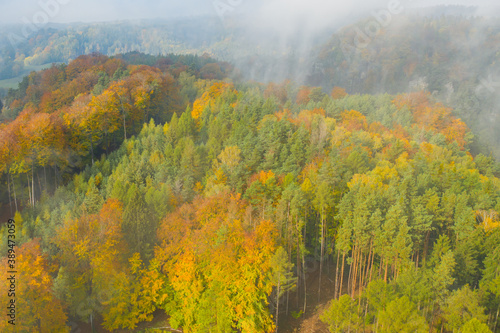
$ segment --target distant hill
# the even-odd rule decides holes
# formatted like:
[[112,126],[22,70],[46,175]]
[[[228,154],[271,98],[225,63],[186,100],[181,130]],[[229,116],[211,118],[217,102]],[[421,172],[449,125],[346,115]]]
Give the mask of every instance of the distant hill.
[[[382,27],[373,16],[354,25],[345,27],[331,37],[330,41],[316,50],[315,60],[311,62],[307,84],[320,86],[329,91],[335,86],[345,87],[349,93],[399,93],[425,90],[431,92],[434,98],[454,108],[455,114],[462,118],[478,135],[474,149],[485,152],[489,149],[500,157],[500,151],[496,146],[500,138],[500,123],[497,119],[499,102],[498,95],[500,68],[499,64],[500,26],[497,20],[459,16],[433,16],[414,15],[394,17]],[[376,32],[377,27],[379,33],[370,35],[370,30]]]
[[499,57],[500,27],[497,20],[474,17],[475,8],[459,6],[438,6],[415,10],[408,14],[392,15],[389,19],[374,15],[340,29],[335,26],[338,22],[319,32],[312,34],[298,27],[296,33],[263,30],[256,25],[250,28],[244,18],[223,21],[217,17],[202,17],[167,20],[60,25],[52,25],[32,35],[28,40],[13,47],[9,41],[9,35],[20,31],[20,27],[2,27],[0,37],[0,95],[4,94],[32,70],[51,63],[67,63],[80,55],[97,52],[109,56],[122,53],[137,52],[153,55],[174,53],[206,55],[230,62],[237,67],[244,78],[262,82],[292,80],[299,83],[320,87],[327,93],[335,86],[343,87],[350,93],[370,94],[387,92],[393,94],[424,90],[431,92],[434,99],[453,107],[455,114],[464,120],[477,133],[472,152],[494,153],[499,158],[500,152],[495,146],[500,139],[500,123],[496,120],[498,107],[497,91],[500,79]]
[[202,53],[209,50],[209,46],[218,42],[223,36],[223,27],[218,19],[211,18],[189,19],[180,20],[137,22],[122,22],[89,24],[51,25],[32,34],[25,40],[20,27],[4,27],[0,36],[0,46],[2,50],[0,54],[0,80],[14,77],[22,73],[25,66],[39,65],[62,62],[67,63],[81,55],[97,52],[108,56],[128,52],[136,51],[153,55],[173,53],[186,54]]

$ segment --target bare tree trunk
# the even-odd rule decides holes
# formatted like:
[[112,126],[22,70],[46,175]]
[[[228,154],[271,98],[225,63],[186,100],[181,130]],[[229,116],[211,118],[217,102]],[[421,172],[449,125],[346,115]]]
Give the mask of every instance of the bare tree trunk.
[[34,179],[34,167],[32,164],[32,201],[33,199],[32,205],[34,209],[35,203],[35,196]]
[[367,281],[369,277],[369,274],[371,274],[371,267],[373,260],[372,258],[374,254],[373,251],[373,240],[370,240],[370,247],[369,254],[367,258],[366,268],[365,272],[364,281],[364,285],[367,285]]
[[303,273],[304,292],[304,305],[303,310],[304,314],[306,311],[307,299],[306,284],[305,267],[305,258],[304,253],[302,253]]
[[429,333],[433,333],[432,332],[434,325],[435,315],[434,310],[435,304],[433,304],[432,308],[432,312],[431,321],[429,327]]
[[356,290],[357,274],[358,265],[359,257],[358,251],[359,253],[359,248],[356,244],[355,250],[353,252],[353,262],[351,266],[353,266],[353,272],[351,280],[351,297],[354,298],[355,290]]
[[338,270],[340,258],[340,252],[341,251],[337,250],[337,258],[335,274],[335,284],[334,295],[334,299],[337,299],[337,295],[338,287],[337,282],[338,284]]
[[353,262],[349,265],[349,272],[347,284],[347,294],[351,294],[352,288],[352,282],[351,278],[352,272],[352,268],[354,261],[355,246],[354,245],[352,250],[351,250],[353,258]]
[[30,205],[32,204],[31,191],[29,176],[30,175],[26,174],[27,176],[28,187],[29,201]]
[[93,319],[93,312],[91,312],[90,315],[90,321],[92,333],[96,332],[95,331],[95,329]]
[[383,260],[385,261],[385,269],[384,282],[387,282],[387,278],[388,266],[388,262],[387,260]]
[[318,302],[320,302],[321,296],[321,282],[323,266],[324,248],[324,218],[323,209],[322,207],[321,222],[321,237],[320,264],[319,280],[318,295]]
[[498,306],[496,316],[495,323],[493,328],[493,332],[496,332],[497,324],[498,324],[498,320],[500,309],[500,304],[499,307]]
[[373,262],[374,262],[375,251],[373,251],[372,254],[370,266],[369,281],[368,283],[370,283],[372,280]]
[[297,264],[297,288],[296,292],[297,302],[297,309],[299,306],[299,301],[300,277],[300,255],[299,251],[300,247],[300,243],[298,234],[300,234],[299,226],[298,222],[298,216],[296,216],[296,220],[297,240],[297,252],[296,256]]
[[39,170],[37,170],[37,175],[38,185],[39,183],[40,196],[41,196],[43,191],[42,191],[40,178],[39,175]]
[[344,272],[345,256],[345,252],[344,250],[342,260],[341,277],[339,289],[339,299],[342,295],[343,282]]
[[358,276],[359,274],[359,280],[358,287],[360,290],[361,291],[363,280],[363,273],[362,275],[363,269],[363,254],[360,248],[360,254],[359,267],[359,271]]

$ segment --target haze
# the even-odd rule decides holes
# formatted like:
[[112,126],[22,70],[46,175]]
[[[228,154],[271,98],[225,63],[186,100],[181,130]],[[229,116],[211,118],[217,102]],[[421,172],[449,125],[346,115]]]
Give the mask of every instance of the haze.
[[[379,8],[386,8],[391,0],[372,0],[356,1],[348,3],[344,2],[327,0],[253,0],[202,0],[162,1],[156,0],[139,2],[130,0],[58,0],[60,8],[50,15],[50,22],[58,23],[81,22],[94,22],[124,20],[162,18],[169,18],[181,16],[214,15],[224,16],[238,14],[249,14],[258,13],[258,18],[253,23],[265,25],[277,23],[288,28],[291,24],[302,23],[307,18],[306,26],[320,27],[335,20],[352,16],[364,15],[371,10]],[[57,0],[21,0],[16,1],[0,0],[0,23],[7,24],[26,22],[26,17],[30,22],[37,13],[43,10],[43,4],[50,3]],[[492,13],[492,8],[498,6],[497,2],[492,0],[472,1],[462,1],[400,0],[401,5],[405,8],[435,5],[462,5],[477,6],[484,9],[485,13]]]

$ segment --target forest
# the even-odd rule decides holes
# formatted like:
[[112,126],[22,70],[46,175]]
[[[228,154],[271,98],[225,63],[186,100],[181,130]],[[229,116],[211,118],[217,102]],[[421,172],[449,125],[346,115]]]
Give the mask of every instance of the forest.
[[[500,139],[500,122],[495,119],[499,101],[495,91],[498,87],[500,26],[497,19],[466,15],[472,11],[468,7],[440,6],[393,17],[375,36],[366,34],[366,29],[377,22],[372,15],[338,28],[333,22],[320,32],[295,34],[283,37],[273,30],[255,31],[245,26],[245,20],[224,23],[209,17],[129,22],[51,25],[37,31],[13,46],[8,41],[13,32],[0,26],[0,80],[29,74],[30,69],[53,63],[67,63],[81,55],[97,52],[110,56],[132,52],[141,52],[153,55],[164,54],[205,55],[229,62],[236,66],[245,79],[263,82],[281,82],[288,79],[298,83],[321,88],[328,93],[336,86],[342,87],[352,94],[399,94],[424,90],[430,92],[435,100],[453,108],[454,115],[466,122],[476,136],[469,146],[471,153],[488,155],[492,152],[499,159],[500,153],[497,143]],[[0,83],[0,98],[6,96],[8,84]]]
[[[329,332],[500,332],[500,167],[493,157],[469,151],[475,135],[453,110],[425,91],[402,94],[351,94],[337,85],[327,92],[320,87],[305,86],[289,81],[265,84],[236,79],[232,66],[203,56],[151,56],[135,53],[113,57],[93,53],[30,75],[6,96],[0,127],[0,155],[2,223],[12,216],[16,224],[17,296],[17,330],[29,332],[71,332],[85,324],[93,331],[147,330],[143,324],[165,317],[170,331],[197,332],[287,332],[288,323],[316,312]],[[0,247],[7,250],[8,224],[2,226]],[[12,330],[6,321],[0,321],[1,332]],[[1,292],[0,303],[9,303],[8,293]],[[7,291],[7,270],[1,273]],[[9,257],[3,253],[2,261],[7,268]]]

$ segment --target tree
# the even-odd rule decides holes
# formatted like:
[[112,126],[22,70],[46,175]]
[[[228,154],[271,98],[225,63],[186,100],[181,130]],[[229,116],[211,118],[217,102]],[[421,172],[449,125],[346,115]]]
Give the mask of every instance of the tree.
[[453,292],[446,300],[446,304],[443,309],[443,317],[446,321],[446,328],[453,331],[458,331],[468,322],[473,319],[475,319],[482,323],[486,322],[487,317],[484,313],[484,308],[479,305],[479,299],[478,294],[470,289],[468,284],[460,289]]
[[357,308],[357,302],[348,295],[343,295],[337,300],[333,300],[330,305],[320,317],[322,321],[327,324],[330,332],[335,333],[342,333],[346,331],[355,331],[361,328],[361,318],[359,318]]
[[286,292],[295,288],[296,287],[295,283],[296,279],[294,278],[291,270],[293,266],[288,260],[288,256],[285,250],[280,246],[270,260],[271,271],[272,277],[272,282],[276,287],[276,312],[275,319],[276,333],[278,329],[279,309],[280,299]]
[[125,238],[132,252],[140,253],[143,261],[148,261],[152,258],[153,252],[153,248],[156,242],[155,232],[157,228],[157,221],[153,218],[153,214],[151,214],[145,201],[144,196],[136,184],[132,184],[128,190],[126,196],[126,205],[123,214],[123,230]]
[[107,330],[124,329],[134,329],[139,322],[150,321],[153,319],[153,312],[160,306],[164,304],[168,296],[168,287],[166,279],[159,271],[159,266],[156,261],[152,261],[149,269],[144,269],[139,253],[135,253],[129,260],[129,265],[124,269],[111,276],[112,281],[113,291],[108,298],[103,304],[104,308],[102,312],[104,321],[103,325]]
[[[15,327],[16,331],[37,332],[47,333],[54,332],[66,332],[70,329],[66,326],[67,317],[65,313],[62,301],[54,296],[53,287],[53,280],[51,274],[51,264],[43,253],[38,239],[34,239],[24,244],[17,250],[16,269],[18,273],[12,281],[9,273],[5,269],[2,280],[4,285],[15,283],[15,326],[8,323],[8,315],[0,321],[0,328],[4,333]],[[0,297],[2,304],[10,305],[10,298],[7,292],[3,292]],[[7,258],[4,258],[4,267],[8,267],[7,262]],[[5,291],[13,287],[6,286]]]
[[330,96],[334,99],[339,99],[343,98],[348,95],[347,94],[346,90],[343,88],[335,86],[332,90]]
[[70,305],[72,314],[90,322],[93,330],[95,314],[101,312],[113,291],[113,279],[111,278],[123,263],[123,256],[125,248],[121,231],[122,225],[122,215],[123,209],[121,204],[118,200],[110,199],[103,206],[98,214],[84,215],[77,219],[68,221],[59,230],[54,242],[61,249],[61,267],[63,274],[59,274],[58,281],[61,291]]
[[460,332],[465,333],[493,333],[488,327],[486,324],[482,323],[477,319],[473,318],[463,325],[460,331]]
[[396,333],[403,332],[408,333],[419,332],[423,333],[427,332],[428,325],[424,317],[418,314],[416,307],[408,298],[406,295],[390,302],[385,309],[380,312],[379,324],[382,331],[390,333]]

